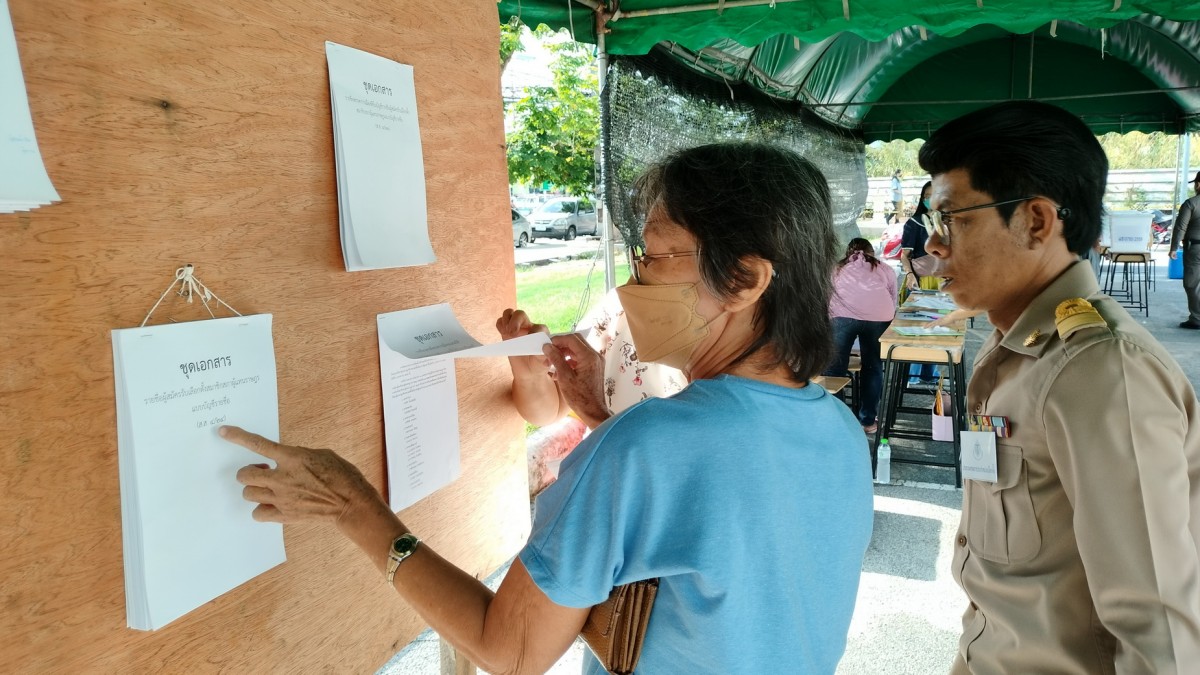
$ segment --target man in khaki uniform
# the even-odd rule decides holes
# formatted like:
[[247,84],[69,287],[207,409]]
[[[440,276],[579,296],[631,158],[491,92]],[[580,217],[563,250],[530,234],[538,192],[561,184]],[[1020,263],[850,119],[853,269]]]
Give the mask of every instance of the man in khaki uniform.
[[1180,205],[1174,225],[1168,253],[1173,260],[1178,256],[1177,247],[1182,245],[1184,257],[1184,273],[1182,281],[1187,298],[1189,317],[1178,325],[1182,328],[1200,329],[1200,171],[1191,184],[1195,194]]
[[986,310],[996,330],[980,350],[968,388],[967,413],[1007,417],[1010,437],[996,439],[996,481],[965,480],[962,520],[954,543],[953,573],[970,601],[953,673],[1024,675],[1030,673],[1195,673],[1200,671],[1200,424],[1194,389],[1170,355],[1117,303],[1099,292],[1092,270],[1079,257],[1099,235],[1108,160],[1093,135],[1076,117],[1054,106],[1031,102],[1008,102],[969,114],[937,130],[919,152],[921,165],[933,175],[931,234],[926,251],[945,260],[945,288],[962,308]]

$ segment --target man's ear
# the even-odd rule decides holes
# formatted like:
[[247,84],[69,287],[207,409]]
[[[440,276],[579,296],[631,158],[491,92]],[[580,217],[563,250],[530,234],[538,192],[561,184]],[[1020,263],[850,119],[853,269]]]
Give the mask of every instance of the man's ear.
[[753,306],[762,296],[774,278],[774,268],[771,262],[756,256],[747,256],[742,259],[742,263],[747,267],[754,279],[753,283],[732,296],[724,302],[724,310],[732,312],[737,312]]
[[1029,248],[1039,248],[1054,240],[1055,237],[1063,239],[1063,224],[1058,214],[1058,208],[1047,198],[1036,198],[1028,202],[1028,209],[1029,215],[1027,232]]

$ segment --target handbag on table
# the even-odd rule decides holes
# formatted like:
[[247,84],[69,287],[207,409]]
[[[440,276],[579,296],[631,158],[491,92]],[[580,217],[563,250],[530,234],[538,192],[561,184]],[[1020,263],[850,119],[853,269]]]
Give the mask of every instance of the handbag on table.
[[641,654],[650,615],[657,594],[659,579],[649,579],[614,587],[607,600],[592,608],[582,629],[581,636],[606,670],[614,675],[628,675],[633,673]]

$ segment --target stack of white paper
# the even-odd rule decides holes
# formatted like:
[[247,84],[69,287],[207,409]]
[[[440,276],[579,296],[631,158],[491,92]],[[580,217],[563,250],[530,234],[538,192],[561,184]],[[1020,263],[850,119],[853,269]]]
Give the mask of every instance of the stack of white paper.
[[278,439],[278,400],[270,315],[255,315],[112,331],[113,342],[127,618],[130,628],[155,630],[286,560],[281,525],[253,521],[253,504],[244,500],[234,474],[244,465],[265,462],[264,458],[219,438],[217,428],[225,423],[239,426],[274,440]]
[[389,268],[426,264],[436,261],[428,236],[424,171],[412,67],[336,43],[325,42],[329,72],[337,179],[341,241],[346,268],[350,271]]
[[37,143],[28,103],[13,27],[6,0],[0,0],[0,213],[29,210],[60,200],[46,172]]
[[377,319],[386,445],[389,503],[394,512],[403,509],[453,481],[459,476],[460,454],[456,382],[452,359],[462,357],[540,355],[549,338],[543,333],[536,333],[489,345],[482,345],[466,332],[448,304],[436,305],[378,315]]

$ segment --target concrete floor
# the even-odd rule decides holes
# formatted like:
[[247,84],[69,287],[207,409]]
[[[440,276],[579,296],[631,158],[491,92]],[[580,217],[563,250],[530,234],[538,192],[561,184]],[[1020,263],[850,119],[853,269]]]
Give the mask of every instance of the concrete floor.
[[[961,490],[954,488],[952,470],[914,465],[893,464],[892,484],[875,487],[875,529],[864,565],[856,609],[838,675],[934,675],[946,672],[953,658],[961,626],[960,617],[967,601],[950,575],[951,545],[960,514]],[[1167,258],[1164,251],[1156,251],[1156,287],[1151,293],[1149,317],[1140,314],[1140,320],[1173,355],[1194,384],[1200,383],[1200,332],[1176,327],[1188,315],[1180,281],[1167,279]],[[438,675],[438,640],[428,632],[384,666],[377,675]],[[967,363],[971,363],[991,328],[981,316],[967,335]],[[947,451],[950,444],[897,440],[893,454]],[[579,673],[583,647],[578,642],[551,672],[558,675]],[[503,573],[498,571],[492,581],[497,584]]]

